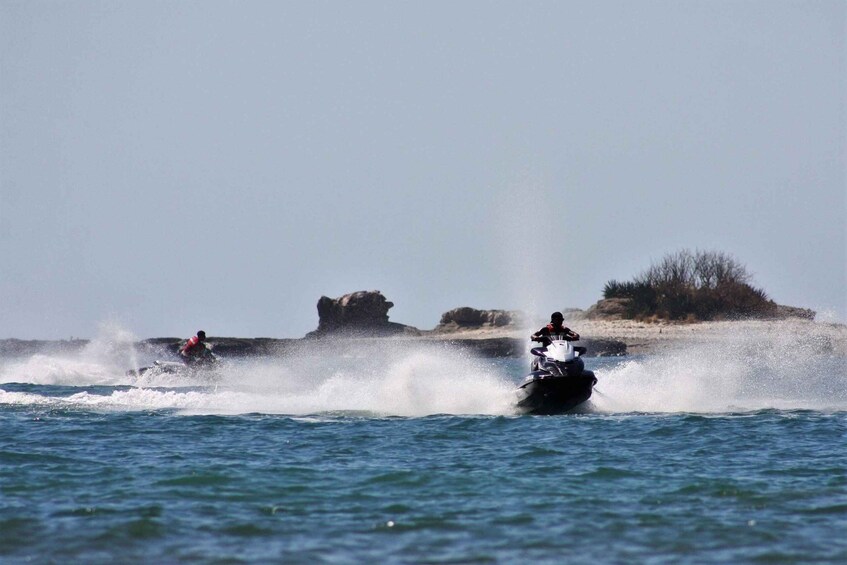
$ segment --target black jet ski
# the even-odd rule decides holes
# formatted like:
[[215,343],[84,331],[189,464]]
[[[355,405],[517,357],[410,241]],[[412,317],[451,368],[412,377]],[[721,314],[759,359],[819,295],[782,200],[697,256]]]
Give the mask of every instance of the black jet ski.
[[211,373],[219,366],[220,360],[205,343],[204,348],[199,356],[193,359],[188,363],[181,361],[174,361],[156,360],[151,366],[128,370],[126,373],[129,376],[155,375],[166,374],[184,376]]
[[584,368],[584,363],[581,357],[585,352],[585,348],[573,346],[570,342],[563,340],[553,340],[548,346],[535,348],[530,351],[534,356],[531,373],[526,377],[518,389],[518,410],[522,413],[544,415],[561,414],[569,411],[584,403],[590,398],[597,380],[593,372]]

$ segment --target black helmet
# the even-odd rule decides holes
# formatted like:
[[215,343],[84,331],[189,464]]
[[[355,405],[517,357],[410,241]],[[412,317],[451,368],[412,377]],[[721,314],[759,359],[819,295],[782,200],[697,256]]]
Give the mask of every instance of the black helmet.
[[555,322],[556,321],[564,321],[564,317],[562,313],[557,311],[551,315],[551,321]]
[[199,330],[197,333],[197,337],[201,339],[205,339],[206,338],[206,334],[203,330]]

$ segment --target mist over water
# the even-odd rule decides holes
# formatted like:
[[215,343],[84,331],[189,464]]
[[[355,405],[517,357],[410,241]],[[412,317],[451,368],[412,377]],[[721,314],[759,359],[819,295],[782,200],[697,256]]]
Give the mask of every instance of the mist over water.
[[803,336],[792,332],[789,324],[776,324],[769,330],[750,331],[746,328],[739,328],[719,337],[715,341],[683,343],[657,354],[626,359],[608,370],[598,372],[598,392],[592,400],[596,410],[607,412],[726,413],[769,409],[838,411],[847,409],[847,358],[834,352],[832,338],[826,335]]
[[[309,415],[329,413],[415,417],[439,414],[468,415],[514,415],[515,388],[527,371],[528,359],[484,360],[447,347],[424,343],[416,345],[364,340],[360,345],[341,347],[332,342],[321,342],[290,356],[224,360],[214,375],[193,377],[148,372],[140,376],[127,376],[127,369],[151,364],[156,353],[139,354],[133,347],[134,336],[122,328],[108,326],[79,353],[59,355],[38,354],[25,359],[0,359],[0,382],[64,387],[64,394],[43,395],[41,390],[0,390],[0,404],[114,411],[131,410],[170,410],[186,414],[266,414]],[[753,333],[740,331],[721,336],[720,341],[682,344],[654,355],[607,359],[587,359],[587,368],[595,370],[599,383],[587,411],[591,413],[728,413],[769,409],[847,411],[847,360],[831,352],[831,345],[819,336],[794,336],[788,331]]]
[[120,387],[105,395],[102,390],[77,392],[68,396],[44,396],[31,392],[11,392],[0,390],[0,403],[51,405],[58,407],[112,410],[176,410],[186,414],[234,414],[255,413],[301,415],[335,412],[368,414],[378,416],[422,416],[434,414],[508,414],[513,411],[514,389],[513,379],[498,364],[441,347],[362,342],[361,348],[338,348],[331,342],[322,342],[293,356],[246,359],[224,359],[214,374],[187,376],[150,371],[138,376],[126,374],[127,369],[151,364],[156,356],[140,356],[124,332],[96,338],[78,354],[58,355],[38,354],[25,359],[0,360],[0,383],[23,383],[64,387]]
[[133,344],[137,341],[137,337],[129,331],[116,324],[105,323],[100,325],[98,335],[93,339],[79,352],[38,354],[25,358],[0,359],[0,383],[9,382],[29,383],[43,385],[64,385],[73,386],[130,384],[120,377],[128,368],[140,366],[143,362]]

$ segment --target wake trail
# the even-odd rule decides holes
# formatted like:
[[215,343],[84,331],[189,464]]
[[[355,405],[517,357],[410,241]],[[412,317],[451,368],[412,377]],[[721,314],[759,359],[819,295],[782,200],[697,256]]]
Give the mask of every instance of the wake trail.
[[612,368],[597,370],[599,394],[592,398],[596,410],[603,412],[712,413],[757,411],[765,409],[842,411],[847,409],[847,358],[833,352],[832,344],[818,336],[797,336],[788,331],[752,332],[739,330],[723,337],[720,342],[693,342],[680,345],[659,354],[623,361]]
[[506,415],[514,412],[514,381],[502,369],[487,361],[443,348],[405,346],[400,348],[386,343],[379,345],[365,345],[352,350],[338,351],[330,344],[320,345],[293,356],[223,361],[213,381],[198,376],[146,373],[140,376],[126,376],[125,371],[127,353],[111,346],[97,358],[89,351],[74,357],[54,357],[39,355],[4,366],[0,371],[0,382],[75,387],[96,385],[129,386],[130,390],[113,390],[106,394],[90,391],[47,396],[28,391],[0,390],[0,404],[91,410],[172,410],[187,414],[241,414],[250,413],[302,415],[336,412],[365,413],[382,416],[422,416],[436,414],[471,414]]

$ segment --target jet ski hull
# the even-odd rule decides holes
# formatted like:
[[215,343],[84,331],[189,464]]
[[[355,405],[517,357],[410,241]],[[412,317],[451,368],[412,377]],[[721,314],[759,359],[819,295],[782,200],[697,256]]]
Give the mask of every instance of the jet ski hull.
[[199,356],[191,358],[189,363],[182,361],[170,361],[156,360],[152,366],[139,368],[135,369],[131,369],[126,372],[127,376],[138,377],[145,375],[150,376],[155,375],[194,376],[200,374],[209,374],[214,372],[219,362],[219,358],[213,353],[209,347],[204,344],[204,348]]
[[169,375],[177,377],[193,377],[213,375],[215,374],[216,365],[208,364],[199,364],[192,367],[180,362],[161,361],[157,361],[151,366],[128,370],[126,374],[133,377]]
[[532,373],[518,390],[519,398],[517,404],[518,409],[521,413],[528,414],[547,415],[562,414],[570,411],[587,401],[591,396],[597,380],[593,372],[587,370],[578,375],[558,376],[552,376],[538,372]]

